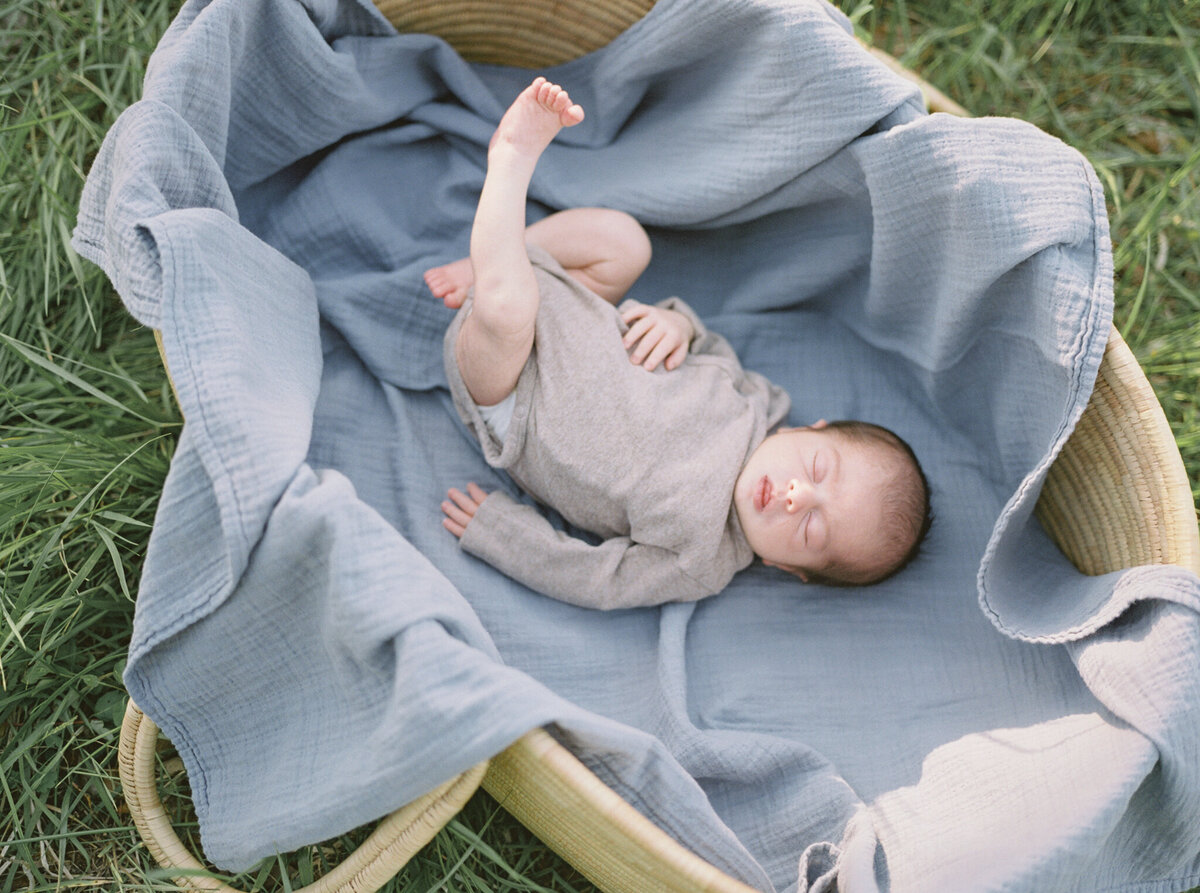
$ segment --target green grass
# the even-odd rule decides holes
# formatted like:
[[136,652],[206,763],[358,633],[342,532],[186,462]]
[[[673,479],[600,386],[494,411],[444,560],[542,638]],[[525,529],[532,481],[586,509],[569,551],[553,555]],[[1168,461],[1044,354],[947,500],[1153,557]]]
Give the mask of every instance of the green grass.
[[[128,319],[103,275],[67,247],[83,179],[103,135],[121,110],[137,98],[148,55],[174,12],[175,2],[101,0],[0,0],[0,433],[0,893],[17,890],[174,890],[138,844],[116,780],[116,735],[125,696],[120,682],[140,568],[158,495],[181,424],[151,334]],[[1194,496],[1200,494],[1200,90],[1200,3],[1147,0],[992,0],[867,3],[842,0],[861,32],[978,114],[1016,115],[1083,150],[1106,184],[1115,248],[1118,325],[1151,378],[1184,456]],[[390,891],[591,889],[481,794],[386,888]],[[238,880],[245,889],[274,890],[302,882],[339,850],[316,846],[288,857],[282,870],[274,861]],[[163,791],[185,835],[193,829],[182,780],[175,779]]]

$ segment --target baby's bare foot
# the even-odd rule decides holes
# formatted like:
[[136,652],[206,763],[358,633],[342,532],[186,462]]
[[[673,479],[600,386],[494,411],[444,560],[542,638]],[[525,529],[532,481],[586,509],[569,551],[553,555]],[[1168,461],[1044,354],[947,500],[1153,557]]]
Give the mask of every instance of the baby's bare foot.
[[424,279],[432,294],[443,301],[447,308],[454,309],[461,307],[474,280],[474,272],[469,258],[462,258],[448,264],[429,269],[424,274]]
[[577,104],[572,103],[567,92],[560,86],[538,76],[516,99],[503,116],[489,144],[489,151],[501,146],[510,147],[521,155],[535,160],[563,127],[573,126],[584,120],[584,110]]

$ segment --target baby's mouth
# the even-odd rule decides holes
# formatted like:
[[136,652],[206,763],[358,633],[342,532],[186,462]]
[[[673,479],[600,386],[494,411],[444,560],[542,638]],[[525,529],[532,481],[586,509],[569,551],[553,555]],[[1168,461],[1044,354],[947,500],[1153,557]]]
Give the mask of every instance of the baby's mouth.
[[757,511],[762,512],[772,500],[773,494],[773,488],[770,480],[768,476],[764,475],[757,486],[754,495],[754,506]]

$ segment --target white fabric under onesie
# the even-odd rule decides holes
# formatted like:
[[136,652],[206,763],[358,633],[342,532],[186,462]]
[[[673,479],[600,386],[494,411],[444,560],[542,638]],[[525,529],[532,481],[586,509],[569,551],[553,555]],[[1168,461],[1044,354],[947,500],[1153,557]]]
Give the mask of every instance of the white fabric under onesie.
[[501,402],[491,406],[476,406],[481,416],[496,439],[502,442],[506,439],[516,403],[516,392],[514,388]]

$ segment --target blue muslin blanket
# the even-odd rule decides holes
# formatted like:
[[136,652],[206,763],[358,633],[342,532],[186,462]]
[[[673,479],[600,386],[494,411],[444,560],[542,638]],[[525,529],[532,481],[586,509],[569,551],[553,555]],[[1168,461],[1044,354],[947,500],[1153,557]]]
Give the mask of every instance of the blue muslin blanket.
[[1110,327],[1112,269],[1102,189],[1077,152],[1021,121],[926,115],[917,92],[858,48],[841,14],[815,0],[665,0],[608,47],[549,71],[588,114],[547,149],[531,186],[530,219],[560,208],[598,204],[628,210],[649,227],[656,257],[631,296],[647,301],[680,294],[757,369],[790,390],[794,423],[853,416],[888,424],[913,444],[932,479],[937,521],[923,558],[876,589],[822,589],[755,565],[721,595],[698,603],[603,614],[537,596],[463,553],[439,522],[445,488],[471,480],[517,492],[486,464],[449,407],[439,353],[450,313],[424,290],[422,270],[464,254],[491,130],[531,72],[467,63],[433,36],[400,35],[363,0],[188,0],[150,61],[143,97],[112,126],[88,179],[73,244],[108,273],[132,315],[160,331],[185,423],[162,497],[141,584],[126,680],[133,697],[178,746],[188,770],[207,857],[231,870],[384,815],[544,724],[623,797],[703,858],[762,891],[1130,891],[1172,893],[1200,882],[1200,582],[1182,568],[1141,568],[1089,579],[1077,573],[1032,518],[1040,483],[1086,404]]

